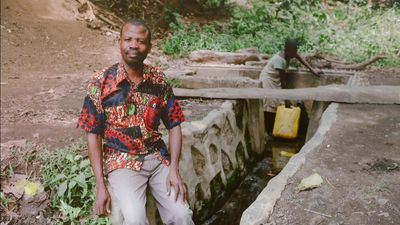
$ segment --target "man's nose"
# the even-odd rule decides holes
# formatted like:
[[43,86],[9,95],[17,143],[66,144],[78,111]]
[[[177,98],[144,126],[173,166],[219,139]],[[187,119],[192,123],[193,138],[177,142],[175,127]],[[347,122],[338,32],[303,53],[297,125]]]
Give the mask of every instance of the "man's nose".
[[130,46],[129,47],[134,49],[138,48],[138,42],[134,40],[130,43]]

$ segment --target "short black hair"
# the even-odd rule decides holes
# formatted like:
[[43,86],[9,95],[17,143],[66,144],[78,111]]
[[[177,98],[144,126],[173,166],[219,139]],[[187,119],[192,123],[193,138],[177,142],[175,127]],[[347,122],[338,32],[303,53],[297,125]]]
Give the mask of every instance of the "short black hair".
[[121,28],[120,31],[120,36],[122,35],[122,31],[124,26],[128,24],[134,25],[137,26],[143,26],[147,32],[149,43],[151,43],[151,35],[152,37],[151,31],[149,27],[144,20],[136,18],[131,18],[133,19],[130,19],[125,23],[124,24]]
[[284,48],[286,49],[291,48],[293,48],[298,49],[298,45],[299,45],[297,40],[295,39],[286,39]]

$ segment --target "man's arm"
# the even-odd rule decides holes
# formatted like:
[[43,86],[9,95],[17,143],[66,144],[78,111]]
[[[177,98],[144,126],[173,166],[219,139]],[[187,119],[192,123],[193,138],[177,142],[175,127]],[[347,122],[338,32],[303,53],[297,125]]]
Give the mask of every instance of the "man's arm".
[[303,65],[309,69],[312,74],[314,74],[314,75],[319,77],[323,72],[322,71],[318,71],[318,72],[313,68],[309,64],[307,61],[302,58],[300,54],[298,54],[296,55],[296,59],[298,59]]
[[186,198],[186,192],[187,194],[186,188],[179,173],[179,159],[181,150],[182,142],[182,136],[181,127],[182,126],[178,125],[169,130],[169,146],[171,154],[171,160],[169,172],[167,179],[167,190],[170,195],[171,190],[171,186],[173,187],[175,192],[176,192],[175,199],[176,200],[178,199],[179,193],[181,193],[183,197],[183,202],[185,202]]
[[90,133],[87,134],[88,148],[88,152],[89,158],[96,182],[96,186],[95,201],[93,208],[95,215],[105,215],[110,213],[111,199],[108,191],[104,181],[102,152],[102,139],[101,135]]

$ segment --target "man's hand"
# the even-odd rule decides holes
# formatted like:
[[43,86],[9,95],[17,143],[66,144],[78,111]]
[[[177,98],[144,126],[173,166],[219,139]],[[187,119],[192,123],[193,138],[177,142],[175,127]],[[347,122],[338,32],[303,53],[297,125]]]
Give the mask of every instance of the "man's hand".
[[185,204],[186,198],[187,190],[177,169],[170,168],[169,174],[168,174],[166,182],[168,195],[170,195],[172,190],[171,189],[172,186],[173,188],[176,193],[175,197],[175,201],[177,201],[179,194],[182,194],[183,197],[182,200]]
[[111,198],[109,193],[107,189],[104,184],[99,184],[101,185],[96,185],[96,189],[95,200],[93,208],[94,213],[97,215],[109,215],[111,212]]

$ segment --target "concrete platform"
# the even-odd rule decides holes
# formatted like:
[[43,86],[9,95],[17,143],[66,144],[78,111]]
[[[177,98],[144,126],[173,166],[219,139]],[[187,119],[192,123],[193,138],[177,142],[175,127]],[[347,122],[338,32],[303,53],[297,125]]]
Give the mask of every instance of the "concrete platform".
[[189,89],[175,88],[174,91],[175,95],[179,97],[196,97],[222,99],[276,99],[299,100],[310,100],[328,102],[353,103],[385,104],[400,104],[400,86],[368,86],[362,87],[340,86],[319,86],[321,87],[290,89],[274,89],[252,88],[220,88],[198,89]]
[[[341,104],[334,103],[328,108],[321,119],[321,125],[312,139],[306,143],[300,152],[291,159],[283,171],[269,182],[267,186],[257,199],[243,214],[241,221],[242,225],[278,224],[397,224],[400,219],[400,188],[400,145],[400,119],[399,115],[400,106],[396,105],[379,106],[381,105]],[[296,188],[300,180],[314,173],[319,173],[323,179],[322,186],[313,190],[298,192]]]

